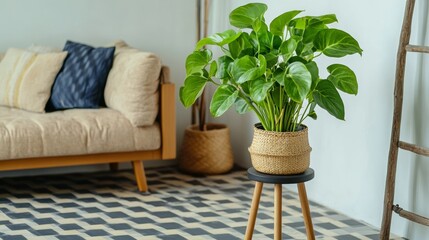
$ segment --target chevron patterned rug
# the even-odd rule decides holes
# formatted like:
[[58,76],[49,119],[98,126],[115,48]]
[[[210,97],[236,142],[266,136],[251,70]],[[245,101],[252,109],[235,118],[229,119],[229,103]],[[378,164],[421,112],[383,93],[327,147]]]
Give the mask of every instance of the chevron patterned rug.
[[[133,173],[129,171],[72,174],[52,176],[17,177],[0,179],[0,239],[62,239],[78,240],[83,239],[112,239],[116,240],[135,239],[159,239],[168,240],[199,239],[206,240],[215,239],[224,240],[243,239],[254,186],[253,182],[248,180],[245,171],[236,171],[220,176],[196,177],[183,174],[172,167],[146,170],[151,194],[142,194],[136,190]],[[312,218],[317,239],[353,240],[358,239],[378,239],[378,232],[373,228],[315,203],[310,201]],[[295,193],[284,190],[283,207],[283,239],[306,239],[304,223],[301,214],[300,204]],[[273,239],[273,185],[265,184],[261,201],[253,239]]]

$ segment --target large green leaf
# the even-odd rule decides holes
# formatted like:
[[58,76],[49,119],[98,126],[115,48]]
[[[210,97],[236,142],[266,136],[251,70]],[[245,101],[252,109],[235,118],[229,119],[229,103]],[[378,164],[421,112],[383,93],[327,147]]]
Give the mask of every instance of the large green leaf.
[[280,68],[279,68],[272,74],[273,78],[280,86],[284,86],[285,82],[284,77],[285,79],[285,73],[286,71]]
[[252,28],[255,21],[255,20],[264,18],[263,17],[263,16],[267,9],[267,5],[262,3],[252,3],[245,5],[237,8],[232,11],[229,16],[230,24],[233,26],[240,28]]
[[230,65],[233,61],[233,59],[225,55],[225,56],[220,57],[218,60],[218,69],[216,77],[220,79],[224,79],[230,77],[229,72],[229,67]]
[[332,82],[336,88],[346,93],[352,94],[356,95],[358,92],[358,84],[356,76],[354,72],[348,67],[344,65],[340,64],[333,64],[327,67],[327,69],[330,74],[327,79]]
[[311,102],[310,105],[310,107],[309,111],[308,116],[314,119],[315,120],[317,120],[317,115],[315,111],[315,108],[317,104],[315,103],[317,102]]
[[353,54],[357,53],[362,54],[362,50],[357,42],[352,36],[345,32],[337,29],[325,29],[318,32],[315,37],[314,42],[314,47],[319,51],[320,51],[327,56],[332,57],[342,57]]
[[210,50],[204,49],[200,51],[195,51],[188,56],[186,60],[186,75],[190,75],[194,73],[201,73],[205,66],[208,64],[212,57],[212,53]]
[[281,37],[276,35],[273,35],[272,45],[272,49],[279,49],[283,41]]
[[287,61],[293,54],[297,47],[297,41],[293,38],[289,38],[289,39],[283,42],[280,47],[280,50],[283,55],[284,62],[285,61]]
[[315,19],[310,18],[308,21],[308,24],[304,32],[303,37],[303,42],[307,44],[310,43],[312,43],[314,39],[318,32],[322,30],[327,28],[326,24],[321,20]]
[[325,14],[327,15],[317,16],[313,16],[310,18],[316,19],[321,21],[325,24],[330,24],[336,22],[338,22],[337,18],[335,14]]
[[280,47],[280,50],[282,54],[288,54],[292,55],[295,50],[297,46],[297,41],[293,38],[289,38],[289,39],[283,42]]
[[264,56],[265,55],[260,54],[259,56],[258,54],[259,66],[259,76],[261,76],[266,73],[267,62]]
[[263,23],[260,28],[258,32],[257,31],[257,35],[259,46],[259,53],[267,53],[272,49],[273,39],[273,35],[272,33],[268,31],[268,28],[265,23]]
[[275,64],[277,64],[279,56],[278,54],[278,50],[273,50],[269,53],[265,54],[266,63],[268,68],[272,68]]
[[286,92],[291,99],[296,102],[301,103],[306,97],[310,90],[312,80],[312,76],[304,64],[300,62],[294,62],[289,65],[287,74],[285,75],[284,82]]
[[[252,49],[253,51],[253,46],[250,41],[250,37],[248,33],[244,32],[236,39],[228,44],[228,48],[230,52],[232,58],[239,58],[241,53],[245,50],[248,49]],[[252,52],[247,55],[254,55]]]
[[210,110],[211,114],[215,117],[219,117],[220,116],[230,108],[235,102],[238,96],[239,91],[233,87],[229,85],[221,85],[215,92],[212,98],[212,100],[210,106]]
[[231,73],[234,79],[237,83],[242,83],[251,80],[255,79],[258,77],[259,73],[257,65],[257,59],[254,57],[249,56],[245,56],[243,57],[235,60],[232,65],[231,69]]
[[212,61],[210,65],[210,70],[209,68],[210,72],[209,70],[209,76],[212,77],[216,76],[217,70],[217,63],[216,61]]
[[275,82],[267,82],[262,78],[260,78],[250,82],[250,95],[253,101],[258,103],[262,101],[266,98],[270,88],[271,88],[274,83]]
[[203,90],[208,80],[204,76],[198,75],[190,75],[185,79],[184,86],[180,88],[179,96],[182,103],[185,107],[187,107],[191,106],[202,93]]
[[[232,58],[238,58],[238,57],[240,53],[243,49],[241,37],[240,37],[235,40],[229,43],[228,46],[229,51]],[[243,34],[242,35],[243,37]]]
[[256,79],[264,74],[267,66],[267,61],[266,61],[264,56],[263,55],[259,55],[258,57],[258,61],[254,60],[257,58],[247,56],[235,61],[232,70],[232,75],[233,75],[236,82],[241,84],[242,83]]
[[291,57],[288,61],[289,64],[290,62],[290,64],[294,62],[300,62],[304,64],[308,63],[307,62],[305,59],[299,56],[295,56]]
[[240,83],[241,90],[248,95],[250,94],[249,86],[249,82],[245,82],[241,84]]
[[261,73],[259,68],[257,67],[250,69],[245,72],[238,78],[236,82],[239,83],[243,83],[245,82],[254,80],[261,76]]
[[250,110],[249,106],[244,99],[240,98],[237,98],[237,99],[235,103],[236,112],[240,114],[243,114],[249,111]]
[[315,120],[317,120],[317,115],[315,111],[311,111],[313,112],[309,112],[308,116]]
[[321,80],[318,84],[316,88],[313,93],[314,100],[319,106],[326,110],[332,115],[340,120],[344,120],[345,113],[344,109],[344,105],[342,100],[338,92],[332,82],[325,80]]
[[284,90],[280,86],[278,82],[274,82],[273,84],[272,91],[269,93],[275,105],[276,106],[281,107],[279,106],[283,106],[283,104],[285,101],[285,97],[283,97],[285,94]]
[[290,22],[289,26],[291,26],[295,29],[304,30],[306,28],[307,24],[307,17],[299,17],[301,18],[297,18]]
[[241,31],[235,32],[234,30],[230,29],[220,33],[216,33],[212,35],[202,39],[196,44],[195,50],[200,50],[203,46],[208,45],[213,45],[222,46],[231,42],[237,39],[242,33]]
[[270,31],[275,35],[277,35],[283,37],[285,29],[285,28],[293,18],[301,12],[303,12],[299,10],[296,10],[292,11],[286,12],[275,18],[270,24]]
[[312,78],[311,90],[312,90],[316,87],[318,82],[319,82],[319,70],[317,65],[316,62],[312,61],[306,64],[305,65],[310,73]]

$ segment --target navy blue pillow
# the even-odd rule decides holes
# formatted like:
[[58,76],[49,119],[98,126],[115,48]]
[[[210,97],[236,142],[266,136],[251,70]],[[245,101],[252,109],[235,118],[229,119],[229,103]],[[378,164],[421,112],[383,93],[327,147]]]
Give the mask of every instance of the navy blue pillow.
[[96,48],[83,44],[70,41],[67,41],[63,50],[69,52],[65,60],[62,68],[57,76],[52,88],[51,96],[47,106],[47,110],[54,110],[74,108],[97,108],[104,104],[104,90],[108,74],[112,66],[115,48],[114,47],[104,48]]

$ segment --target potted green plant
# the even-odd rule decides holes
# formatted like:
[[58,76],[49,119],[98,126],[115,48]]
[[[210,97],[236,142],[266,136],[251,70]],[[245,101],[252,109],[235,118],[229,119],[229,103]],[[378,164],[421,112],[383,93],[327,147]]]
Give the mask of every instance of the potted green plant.
[[[310,148],[308,144],[307,128],[302,122],[308,117],[317,119],[316,108],[320,107],[338,119],[343,120],[345,115],[344,105],[338,90],[350,94],[358,94],[358,85],[356,75],[349,67],[336,63],[327,67],[328,76],[324,78],[320,75],[316,59],[322,55],[336,59],[344,56],[363,52],[358,43],[350,34],[338,29],[330,28],[329,25],[337,21],[335,14],[297,17],[303,11],[295,10],[286,12],[275,18],[268,26],[265,21],[264,16],[268,5],[261,3],[251,3],[234,9],[229,16],[230,24],[239,30],[227,30],[202,39],[196,45],[195,51],[190,54],[186,61],[187,75],[184,84],[180,89],[180,99],[185,107],[191,106],[199,96],[209,82],[217,86],[210,103],[210,113],[216,117],[220,116],[233,105],[240,114],[253,110],[261,123],[255,125],[255,135],[250,149],[252,163],[256,170],[273,174],[294,174],[303,172],[309,165]],[[210,45],[221,48],[223,55],[213,60],[213,53],[203,46]]]
[[[184,134],[183,141],[178,158],[178,165],[181,170],[191,174],[204,175],[219,174],[227,172],[231,170],[234,163],[232,149],[230,142],[230,131],[226,124],[207,122],[206,117],[206,102],[205,91],[202,91],[192,105],[192,118],[191,125],[186,128]],[[197,41],[208,36],[208,32],[209,10],[210,0],[197,0]]]

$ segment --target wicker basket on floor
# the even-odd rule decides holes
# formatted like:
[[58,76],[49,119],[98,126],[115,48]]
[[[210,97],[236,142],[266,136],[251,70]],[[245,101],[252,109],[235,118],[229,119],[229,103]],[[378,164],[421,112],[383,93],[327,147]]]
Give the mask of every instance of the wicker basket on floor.
[[184,171],[189,173],[205,175],[218,174],[225,173],[231,170],[233,166],[233,156],[230,141],[230,134],[229,129],[225,124],[207,123],[207,131],[200,131],[196,125],[187,128],[185,131],[184,139],[179,157],[179,168]]

